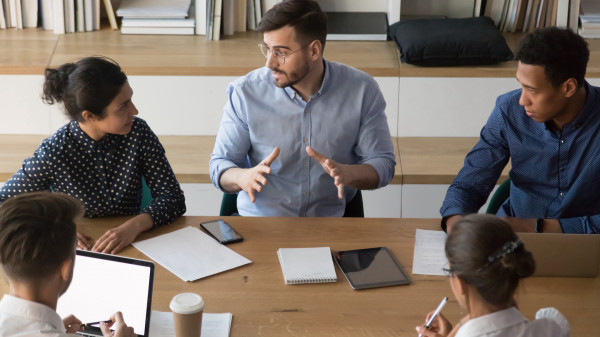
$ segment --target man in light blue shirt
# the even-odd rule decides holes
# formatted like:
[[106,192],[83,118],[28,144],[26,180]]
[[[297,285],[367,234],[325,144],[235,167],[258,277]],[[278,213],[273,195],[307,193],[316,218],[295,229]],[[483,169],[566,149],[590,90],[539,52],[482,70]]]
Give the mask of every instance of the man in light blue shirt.
[[210,163],[211,179],[217,188],[230,193],[238,192],[237,207],[240,214],[247,216],[343,216],[346,204],[355,196],[357,189],[374,189],[387,185],[394,176],[395,160],[389,129],[384,111],[385,102],[377,84],[371,76],[348,66],[325,60],[323,56],[326,35],[327,19],[316,2],[303,0],[283,0],[267,12],[257,28],[264,33],[264,40],[259,46],[267,60],[266,66],[256,70],[230,84],[227,90],[228,98]]

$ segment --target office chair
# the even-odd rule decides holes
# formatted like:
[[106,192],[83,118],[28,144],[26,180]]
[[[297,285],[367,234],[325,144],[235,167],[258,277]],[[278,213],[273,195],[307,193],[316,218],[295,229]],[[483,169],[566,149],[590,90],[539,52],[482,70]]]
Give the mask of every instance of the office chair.
[[142,196],[140,206],[140,211],[141,211],[149,205],[153,200],[152,193],[151,195],[151,190],[147,184],[143,176],[142,177]]
[[486,213],[495,215],[498,211],[501,206],[508,198],[510,194],[510,178],[508,178],[500,185],[491,198],[487,208]]

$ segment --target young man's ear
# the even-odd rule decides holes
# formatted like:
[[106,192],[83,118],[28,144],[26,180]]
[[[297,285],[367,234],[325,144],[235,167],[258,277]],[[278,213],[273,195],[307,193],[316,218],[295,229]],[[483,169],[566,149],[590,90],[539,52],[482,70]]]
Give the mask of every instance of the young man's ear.
[[63,281],[65,281],[69,280],[72,269],[72,264],[73,266],[74,260],[71,258],[68,259],[62,263],[60,270],[60,275]]
[[570,78],[564,82],[561,86],[563,93],[564,96],[568,98],[572,97],[576,92],[578,88],[578,81],[574,78]]

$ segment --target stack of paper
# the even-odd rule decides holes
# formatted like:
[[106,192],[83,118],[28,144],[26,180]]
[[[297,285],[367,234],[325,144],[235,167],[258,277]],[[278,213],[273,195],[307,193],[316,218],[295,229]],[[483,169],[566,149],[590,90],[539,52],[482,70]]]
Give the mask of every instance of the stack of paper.
[[188,226],[182,229],[146,240],[131,244],[149,257],[180,278],[185,281],[192,281],[244,265],[250,263],[251,261],[231,250],[197,228]]
[[414,253],[413,258],[413,274],[434,275],[444,275],[443,269],[447,264],[447,260],[445,254],[445,244],[447,236],[445,232],[441,231],[436,231],[416,229]]
[[122,21],[121,30],[121,34],[158,34],[181,35],[193,35],[195,32],[195,12],[190,0],[123,0],[116,14],[123,17]]

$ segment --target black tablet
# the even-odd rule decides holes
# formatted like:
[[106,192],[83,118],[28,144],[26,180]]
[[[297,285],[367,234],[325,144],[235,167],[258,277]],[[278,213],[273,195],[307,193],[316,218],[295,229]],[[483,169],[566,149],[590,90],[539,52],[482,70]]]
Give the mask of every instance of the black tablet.
[[408,276],[389,250],[385,247],[380,247],[376,248],[372,248],[333,252],[334,259],[344,274],[351,286],[355,290],[396,285],[405,285],[411,282]]

